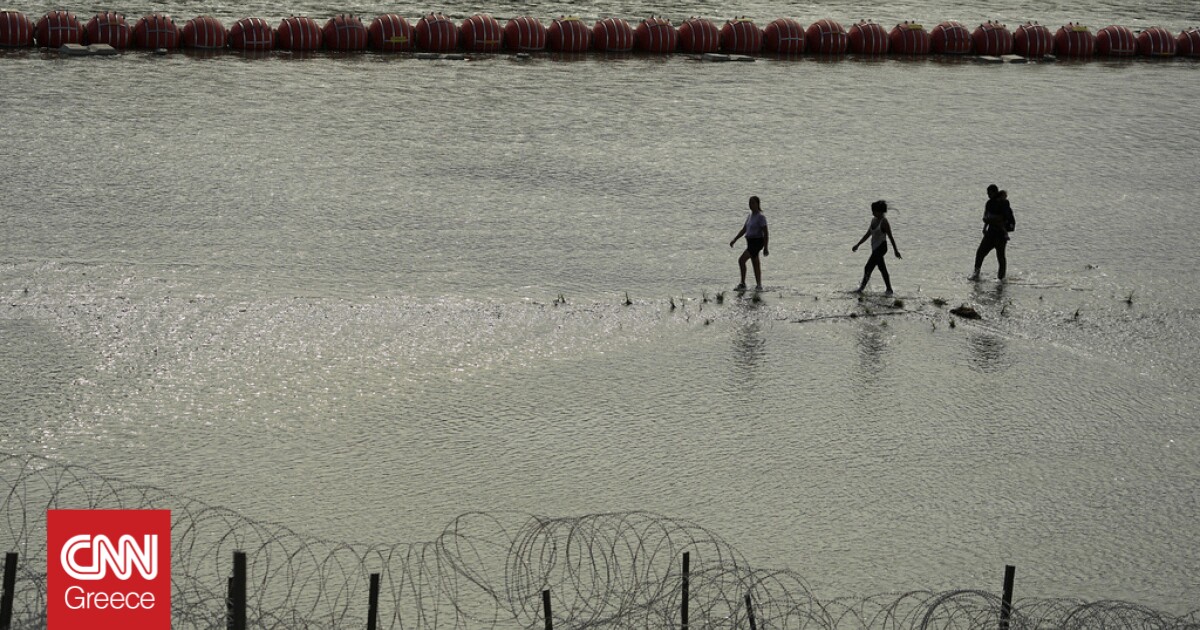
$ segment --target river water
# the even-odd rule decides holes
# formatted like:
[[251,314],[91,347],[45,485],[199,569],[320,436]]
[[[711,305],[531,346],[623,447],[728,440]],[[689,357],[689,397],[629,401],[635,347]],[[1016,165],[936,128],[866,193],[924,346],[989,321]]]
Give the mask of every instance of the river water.
[[[1184,60],[989,65],[963,60],[775,60],[715,65],[681,55],[426,61],[404,56],[122,54],[119,58],[66,59],[45,51],[0,52],[0,417],[0,450],[40,455],[173,492],[334,541],[425,541],[464,511],[574,515],[639,509],[690,519],[721,534],[757,565],[797,570],[820,595],[836,597],[925,588],[998,588],[1003,564],[1017,565],[1022,595],[1127,600],[1182,614],[1200,602],[1200,481],[1196,213],[1200,66]],[[203,11],[222,17],[382,12],[606,17],[750,15],[763,24],[776,17],[977,22],[988,18],[1183,28],[1196,21],[1195,6],[1014,5],[998,15],[973,4],[653,5],[620,2],[594,5],[159,5],[181,21]],[[990,257],[981,283],[968,282],[987,183],[1007,189],[1019,223],[1009,248],[1010,278],[998,284]],[[734,237],[752,193],[761,196],[772,234],[763,294],[737,296]],[[867,255],[850,251],[883,197],[904,259],[887,259],[898,294],[885,298],[878,275],[865,298],[850,295]],[[139,16],[151,6],[70,6],[81,17],[108,7]],[[982,320],[953,319],[948,308],[973,305]],[[19,1],[14,7],[36,17],[51,7]]]

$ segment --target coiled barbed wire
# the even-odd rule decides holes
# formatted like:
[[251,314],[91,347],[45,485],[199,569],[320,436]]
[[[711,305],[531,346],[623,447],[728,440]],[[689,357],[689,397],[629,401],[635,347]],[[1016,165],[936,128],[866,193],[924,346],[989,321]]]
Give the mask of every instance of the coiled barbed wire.
[[[379,628],[428,630],[544,627],[542,591],[552,592],[552,620],[557,628],[668,629],[681,627],[682,553],[689,553],[689,628],[749,628],[751,613],[758,628],[777,630],[990,630],[997,627],[1002,603],[997,595],[979,591],[922,591],[819,601],[796,572],[752,568],[733,546],[697,523],[646,512],[608,513],[565,518],[472,512],[457,517],[431,542],[364,545],[343,543],[303,535],[279,524],[259,521],[158,488],[107,478],[78,465],[65,465],[39,456],[0,453],[0,549],[21,554],[14,600],[13,629],[46,627],[46,509],[171,509],[172,618],[174,628],[224,629],[227,617],[226,588],[235,549],[247,553],[248,626],[275,629],[366,628],[369,575],[380,574]],[[1200,630],[1200,610],[1178,617],[1127,602],[1021,599],[1010,609],[1010,630],[1060,629]]]

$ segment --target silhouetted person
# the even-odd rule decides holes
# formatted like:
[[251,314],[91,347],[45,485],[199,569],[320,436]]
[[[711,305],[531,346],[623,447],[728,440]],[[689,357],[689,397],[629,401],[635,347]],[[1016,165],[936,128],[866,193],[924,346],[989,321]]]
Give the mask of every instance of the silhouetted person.
[[744,235],[746,240],[746,248],[738,259],[740,271],[740,282],[735,289],[740,291],[746,289],[746,263],[748,259],[752,262],[756,285],[755,290],[762,290],[762,277],[759,251],[764,256],[770,256],[768,247],[769,235],[766,217],[761,210],[759,197],[752,195],[749,199],[750,214],[741,229],[730,243],[731,249],[738,239]]
[[1015,219],[1010,205],[1007,199],[1007,192],[999,190],[997,186],[993,184],[987,187],[989,199],[985,205],[983,237],[977,249],[973,273],[969,279],[978,281],[982,265],[988,253],[995,249],[998,265],[998,279],[1003,280],[1006,274],[1006,246],[1009,239],[1008,233],[1015,229]]
[[860,245],[868,239],[871,239],[871,255],[866,264],[861,284],[854,292],[861,293],[866,287],[873,271],[877,266],[885,283],[887,295],[891,295],[893,291],[885,261],[885,255],[888,250],[887,244],[889,239],[897,259],[902,259],[894,240],[890,225],[885,216],[888,208],[886,201],[880,200],[872,203],[871,208],[873,218],[866,233],[851,249],[856,252]]

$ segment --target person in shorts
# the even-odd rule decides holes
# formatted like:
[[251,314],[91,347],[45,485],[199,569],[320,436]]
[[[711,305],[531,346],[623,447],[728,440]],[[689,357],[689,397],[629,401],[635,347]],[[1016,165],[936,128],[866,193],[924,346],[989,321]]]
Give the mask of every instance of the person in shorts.
[[729,244],[732,249],[738,239],[745,236],[746,248],[740,256],[738,260],[740,271],[740,282],[735,289],[740,291],[746,289],[746,261],[752,262],[756,285],[755,290],[762,290],[762,274],[759,253],[763,256],[769,256],[769,250],[768,246],[769,236],[767,220],[761,209],[759,197],[752,195],[749,199],[750,213],[741,229]]

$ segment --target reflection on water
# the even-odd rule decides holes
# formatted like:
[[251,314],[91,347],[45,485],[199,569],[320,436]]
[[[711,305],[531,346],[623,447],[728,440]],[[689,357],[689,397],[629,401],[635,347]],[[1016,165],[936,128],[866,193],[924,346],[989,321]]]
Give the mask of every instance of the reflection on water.
[[879,376],[885,366],[884,355],[888,348],[888,344],[885,334],[886,323],[881,320],[862,320],[857,326],[856,337],[858,352],[858,366],[869,381]]
[[987,373],[999,373],[1007,369],[1009,365],[1006,340],[1001,336],[988,333],[970,333],[967,338],[968,345],[970,350],[970,364],[972,368]]

